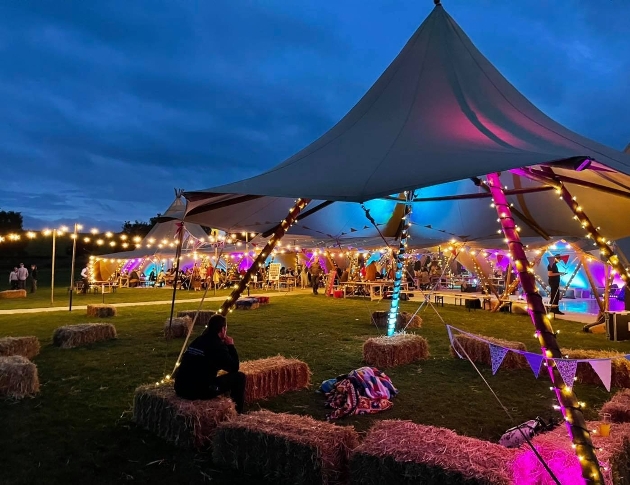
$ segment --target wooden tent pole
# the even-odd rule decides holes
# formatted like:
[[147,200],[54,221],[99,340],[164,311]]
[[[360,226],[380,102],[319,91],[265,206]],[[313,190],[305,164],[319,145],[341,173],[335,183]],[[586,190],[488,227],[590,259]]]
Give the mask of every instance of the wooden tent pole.
[[580,254],[581,259],[583,268],[592,291],[595,299],[598,305],[600,310],[600,314],[604,312],[603,304],[597,292],[597,288],[593,277],[584,254]]
[[402,229],[394,274],[394,283],[392,292],[390,308],[388,317],[387,336],[390,337],[394,335],[397,325],[397,319],[399,311],[399,305],[400,291],[403,273],[403,268],[405,263],[404,258],[406,250],[408,234],[408,230],[410,225],[411,203],[410,203],[414,196],[414,191],[409,191],[405,193],[405,205],[402,220]]
[[238,299],[247,287],[253,276],[264,263],[266,259],[278,242],[296,220],[298,216],[303,209],[312,199],[303,199],[299,198],[290,210],[287,216],[275,229],[270,239],[251,265],[229,297],[225,300],[220,308],[216,313],[225,315],[234,308]]
[[582,475],[588,484],[603,484],[604,482],[600,467],[581,408],[572,387],[573,382],[565,384],[554,359],[561,359],[562,355],[541,297],[536,288],[534,278],[530,267],[507,200],[502,188],[499,173],[487,174],[487,185],[491,192],[497,213],[510,250],[517,273],[526,297],[529,314],[533,323],[550,376],[552,388],[555,392],[571,438],[582,469]]

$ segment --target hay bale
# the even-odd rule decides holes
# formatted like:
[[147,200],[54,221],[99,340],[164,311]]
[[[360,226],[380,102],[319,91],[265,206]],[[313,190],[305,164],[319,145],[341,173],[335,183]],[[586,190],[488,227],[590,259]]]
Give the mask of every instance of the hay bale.
[[[609,437],[601,437],[596,433],[591,433],[594,446],[602,451],[597,451],[597,457],[602,466],[605,484],[630,484],[630,423],[612,424]],[[581,467],[570,440],[565,426],[559,426],[553,430],[536,436],[532,440],[533,444],[562,484],[585,483],[581,477]],[[514,472],[513,479],[516,484],[532,484],[549,485],[553,484],[548,474],[528,446],[524,445],[517,452],[513,467]],[[596,430],[599,422],[587,422],[588,430]]]
[[87,316],[95,317],[100,318],[105,318],[112,317],[117,315],[117,309],[112,305],[98,304],[93,305],[87,305]]
[[0,291],[0,299],[7,299],[26,298],[27,294],[26,290],[22,289],[17,289],[19,290],[8,290]]
[[245,415],[241,415],[231,421],[220,424],[213,440],[213,459],[215,463],[237,469],[245,473],[264,477],[275,482],[289,484],[322,484],[345,483],[348,472],[348,460],[350,451],[358,445],[358,434],[352,426],[340,426],[325,422],[317,421],[310,417],[287,414],[278,414],[267,411],[259,411]]
[[23,337],[8,337],[0,338],[0,356],[20,355],[29,359],[31,359],[40,353],[40,343],[36,336],[25,336]]
[[[491,366],[491,358],[489,345],[485,342],[476,339],[465,334],[454,334],[453,339],[456,347],[450,346],[450,355],[457,358],[456,349],[465,357],[460,349],[463,348],[473,362],[482,363]],[[530,369],[526,358],[522,355],[508,351],[500,367],[514,369]],[[526,351],[527,349],[523,342],[510,341],[489,337],[479,335],[478,337],[502,347],[518,350]]]
[[185,338],[190,330],[193,326],[193,323],[190,317],[186,316],[187,317],[181,317],[173,318],[172,322],[167,318],[164,325],[164,335],[166,339],[179,338]]
[[264,305],[269,304],[270,300],[270,297],[266,296],[257,296],[253,298],[258,301],[259,305]]
[[[399,312],[397,316],[396,331],[401,331],[407,328],[421,328],[422,324],[422,320],[420,316],[405,312]],[[387,330],[388,326],[389,311],[374,311],[372,314],[372,321],[380,330]]]
[[235,302],[235,309],[240,310],[253,310],[259,308],[260,304],[256,298],[241,298]]
[[195,326],[203,326],[203,327],[207,326],[209,320],[211,316],[212,316],[217,312],[209,310],[200,310],[196,320],[195,319],[195,315],[197,315],[197,310],[185,310],[177,312],[177,317],[189,317],[193,321]]
[[37,369],[36,365],[26,358],[20,355],[0,356],[0,396],[16,399],[20,399],[28,396],[32,396],[39,392],[39,382]]
[[630,422],[630,390],[625,389],[616,393],[611,400],[605,403],[601,409],[601,413],[608,413],[612,422],[621,423],[625,423]]
[[[611,358],[611,387],[617,387],[630,388],[630,361],[627,360],[622,353],[611,351],[604,351],[577,349],[561,349],[563,357],[567,355],[572,359],[584,359],[607,358]],[[601,385],[601,381],[599,377],[588,363],[579,362],[577,368],[576,376],[577,382],[597,385]]]
[[67,349],[90,344],[96,342],[113,339],[117,336],[114,325],[105,323],[89,323],[87,324],[82,324],[63,326],[56,329],[53,334],[53,345]]
[[392,483],[409,485],[418,483],[448,485],[471,484],[512,484],[510,466],[516,451],[486,441],[459,435],[448,429],[416,424],[410,421],[385,420],[376,423],[369,431],[364,441],[353,451],[350,462],[351,484],[379,485],[386,483]]
[[137,388],[134,395],[133,416],[133,421],[140,426],[154,433],[160,437],[179,446],[200,448],[210,445],[215,431],[220,422],[234,418],[237,414],[232,400],[222,395],[213,399],[192,401],[183,399],[176,396],[172,383],[168,383],[160,386],[152,385],[146,385]]
[[248,403],[277,396],[286,392],[307,388],[310,384],[311,371],[307,364],[297,359],[288,359],[279,355],[274,357],[249,361],[241,362],[239,370],[244,373],[246,377],[245,402]]
[[427,340],[420,336],[412,334],[399,334],[392,337],[384,337],[370,338],[363,344],[363,360],[369,365],[381,368],[391,367],[411,363],[420,360],[426,360],[429,356],[429,348]]

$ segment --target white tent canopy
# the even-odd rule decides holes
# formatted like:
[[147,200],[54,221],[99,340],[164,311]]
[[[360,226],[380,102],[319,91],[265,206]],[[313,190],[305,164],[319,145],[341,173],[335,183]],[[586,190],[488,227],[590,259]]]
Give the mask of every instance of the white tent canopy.
[[[185,220],[227,230],[270,231],[285,215],[296,197],[314,198],[291,232],[316,237],[374,237],[379,235],[358,204],[348,203],[365,201],[380,231],[392,221],[396,202],[385,198],[408,189],[416,189],[416,197],[425,200],[414,204],[413,231],[417,244],[453,238],[469,241],[497,238],[496,214],[489,212],[490,198],[453,200],[442,197],[484,192],[469,178],[502,171],[502,182],[512,190],[543,186],[540,182],[532,182],[522,168],[548,164],[559,174],[596,225],[603,227],[605,237],[614,239],[630,235],[630,228],[618,218],[630,210],[630,156],[576,134],[547,117],[512,86],[476,48],[452,18],[438,5],[406,44],[400,54],[353,109],[327,133],[289,159],[257,177],[189,194]],[[585,233],[553,191],[510,195],[510,200],[522,215],[520,222],[523,237],[581,237]],[[574,170],[585,159],[593,161],[587,170]]]

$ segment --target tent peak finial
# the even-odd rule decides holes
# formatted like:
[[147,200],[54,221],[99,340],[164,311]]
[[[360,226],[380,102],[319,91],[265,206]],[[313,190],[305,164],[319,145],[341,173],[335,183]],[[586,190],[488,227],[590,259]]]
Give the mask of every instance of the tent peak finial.
[[441,0],[433,0],[436,7],[437,6],[441,6]]

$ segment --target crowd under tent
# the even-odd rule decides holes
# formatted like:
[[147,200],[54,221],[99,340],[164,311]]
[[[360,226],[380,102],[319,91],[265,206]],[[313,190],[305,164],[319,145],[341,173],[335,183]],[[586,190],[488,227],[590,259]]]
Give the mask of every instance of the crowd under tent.
[[[496,228],[504,233],[518,265],[536,335],[549,357],[562,357],[543,304],[526,270],[528,263],[514,223],[544,239],[550,235],[523,220],[530,219],[524,209],[512,212],[509,198],[523,196],[513,176],[555,189],[573,214],[567,213],[569,222],[575,216],[578,225],[569,230],[593,237],[604,255],[627,280],[627,273],[611,250],[609,241],[630,235],[630,231],[617,215],[627,213],[630,190],[630,156],[572,132],[535,108],[479,51],[437,0],[435,8],[410,39],[401,52],[358,103],[335,126],[303,150],[260,175],[226,185],[187,194],[189,202],[185,219],[219,228],[257,222],[272,234],[271,248],[298,218],[300,226],[309,225],[311,216],[337,202],[362,203],[405,193],[404,219],[412,212],[429,213],[426,207],[414,205],[413,200],[423,195],[422,189],[469,179],[478,192],[487,191],[493,196],[496,212],[478,210],[473,214],[487,237],[491,221],[499,219]],[[552,384],[581,461],[583,476],[603,481],[586,425],[573,390],[566,389],[554,360],[547,362]],[[396,308],[393,300],[387,332],[395,330]],[[407,222],[402,223],[400,254],[405,250]],[[439,222],[439,228],[444,229],[442,213],[431,213]],[[549,197],[548,187],[535,196]],[[550,213],[556,210],[543,203],[542,208]],[[219,311],[226,311],[232,303],[226,302]]]

